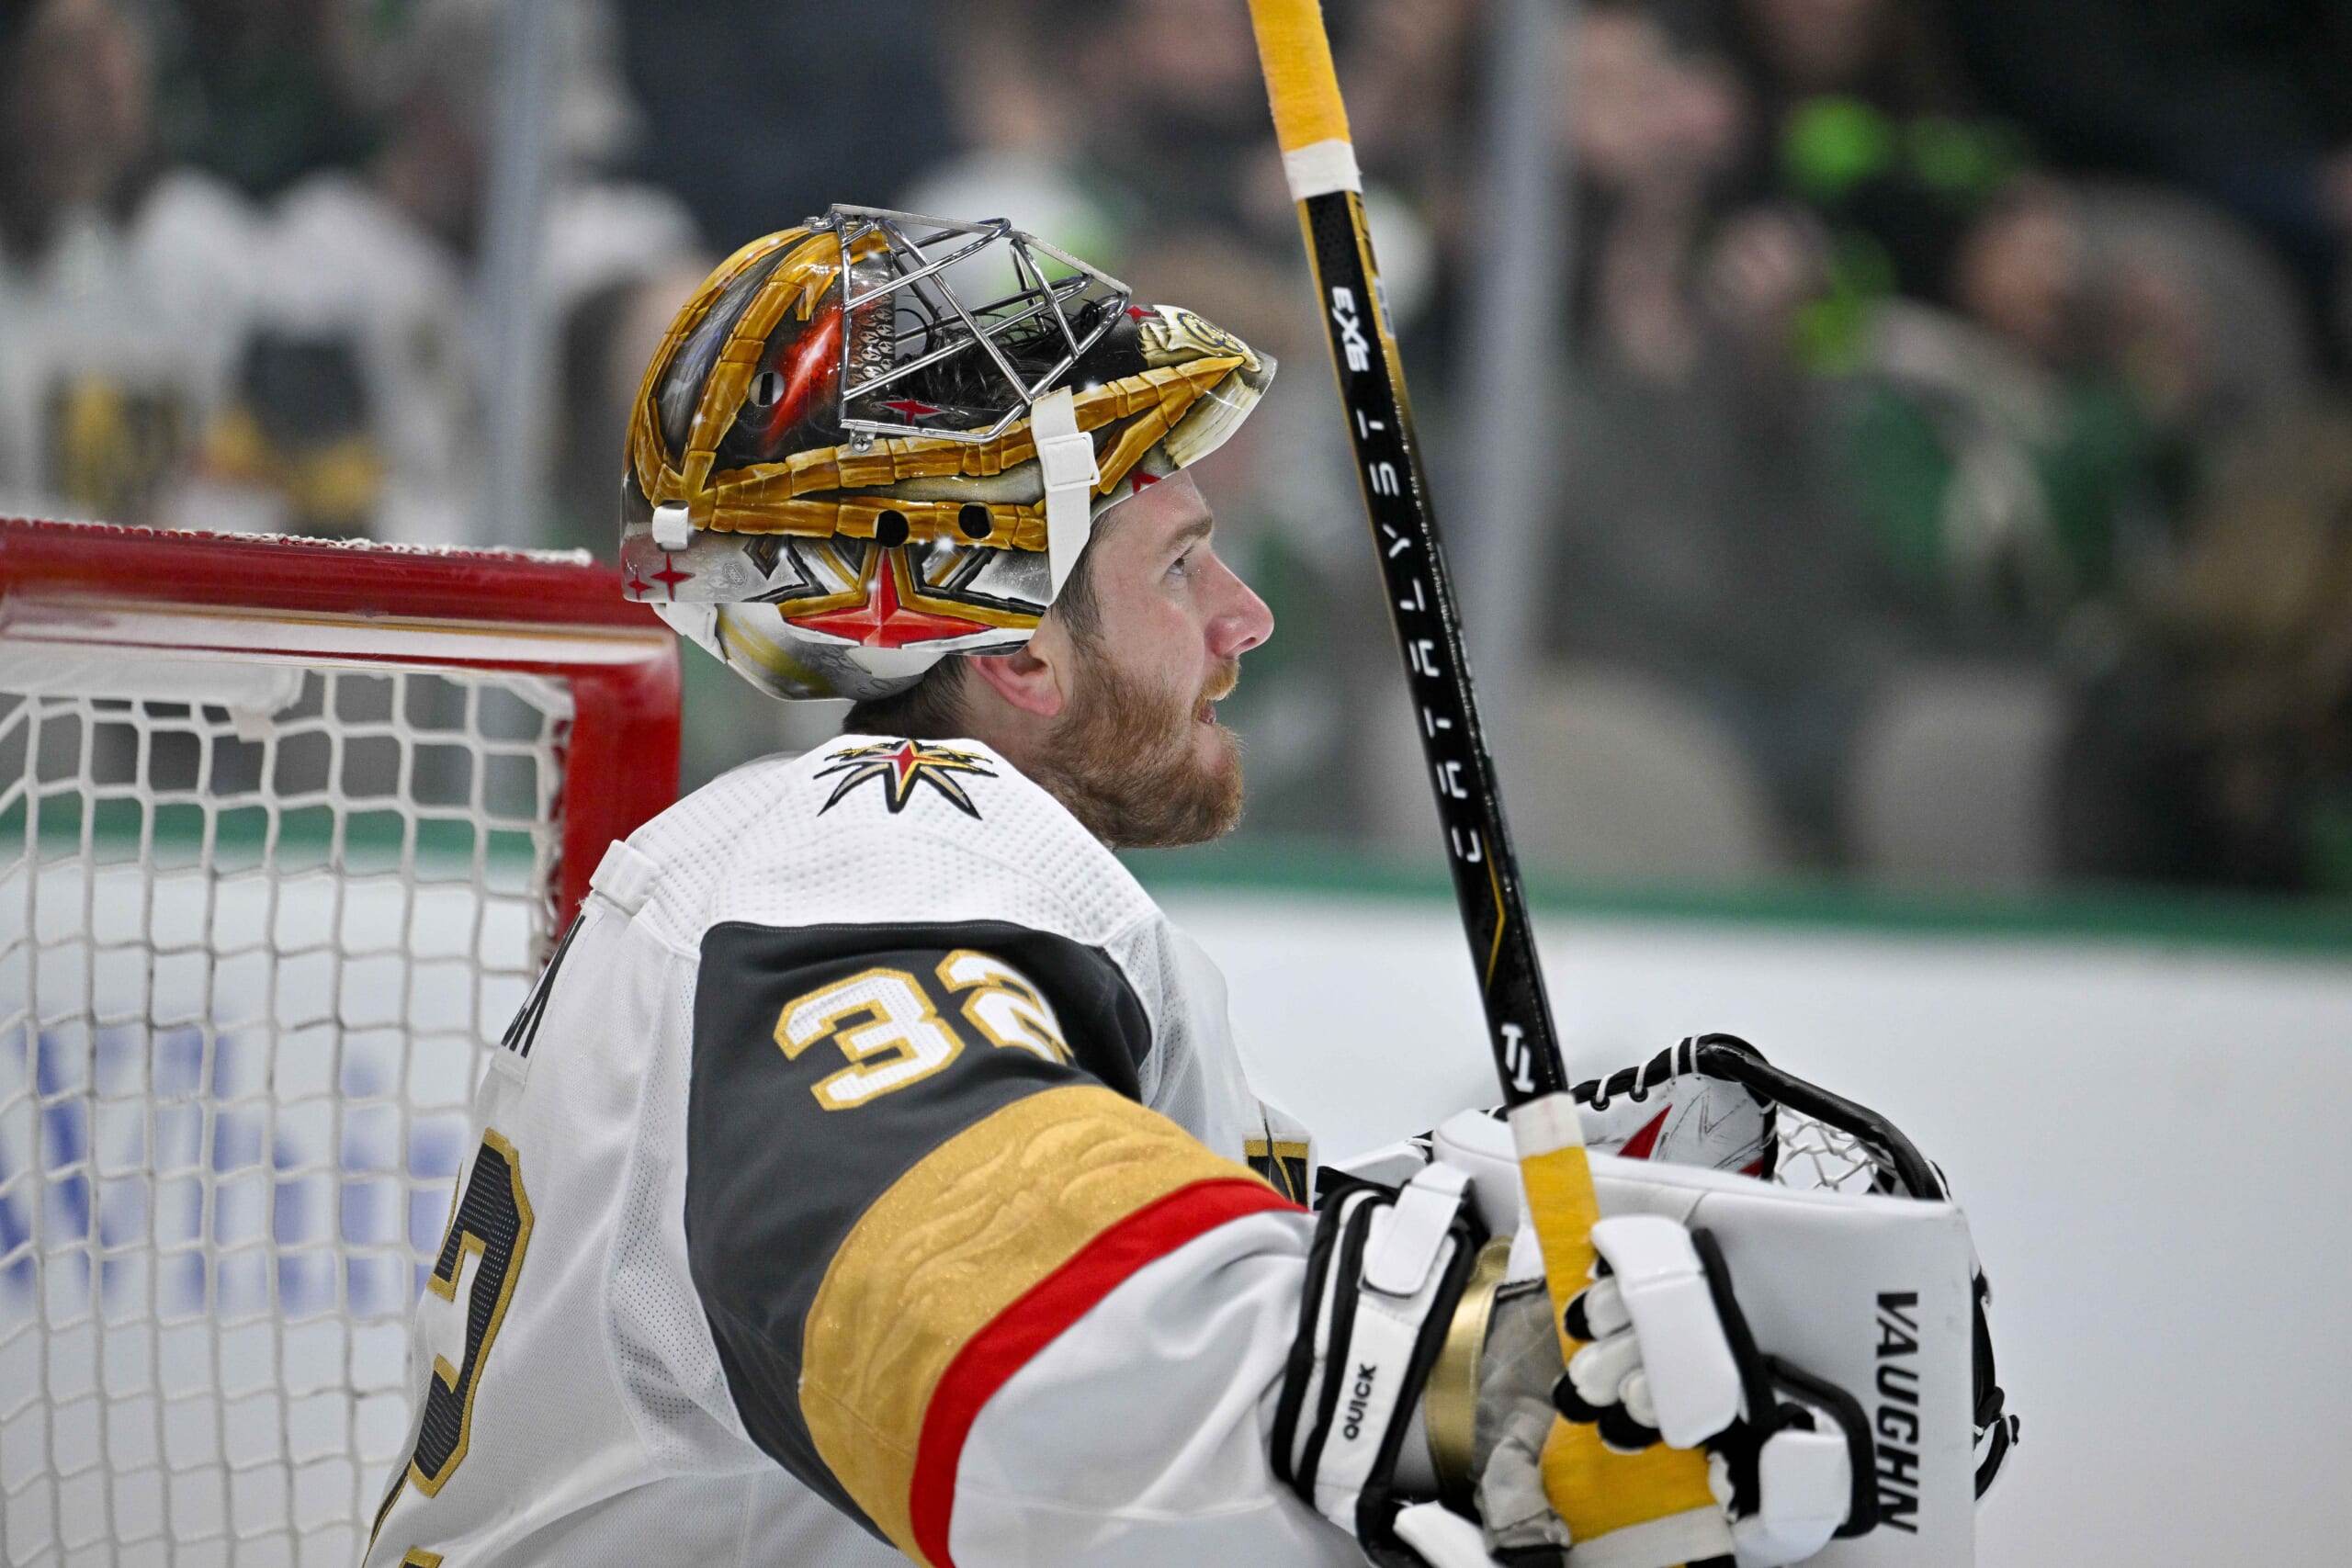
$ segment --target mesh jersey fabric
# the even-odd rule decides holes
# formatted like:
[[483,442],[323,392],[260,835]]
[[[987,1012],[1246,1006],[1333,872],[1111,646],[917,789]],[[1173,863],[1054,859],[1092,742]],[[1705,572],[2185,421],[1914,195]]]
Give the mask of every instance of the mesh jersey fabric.
[[[421,1388],[438,1356],[466,1387],[437,1393],[445,1413],[463,1404],[461,1457],[434,1478],[409,1463],[390,1484],[365,1563],[400,1564],[417,1550],[470,1564],[781,1562],[845,1568],[905,1559],[778,1465],[746,1429],[689,1263],[687,1109],[695,999],[706,939],[716,926],[750,926],[801,933],[926,923],[1003,922],[1099,953],[1116,969],[1146,1024],[1135,1068],[1136,1098],[1230,1161],[1267,1148],[1276,1122],[1250,1094],[1225,1015],[1222,978],[1119,863],[1047,795],[983,746],[953,743],[978,766],[954,776],[966,802],[920,778],[850,780],[842,757],[896,742],[849,736],[800,759],[770,759],[736,769],[639,830],[626,847],[634,875],[600,875],[548,992],[528,1060],[500,1053],[477,1096],[476,1121],[515,1149],[531,1217],[528,1239],[504,1280],[487,1280],[463,1258],[450,1291],[422,1298],[413,1344]],[[1263,1213],[1250,1229],[1178,1240],[1152,1275],[1232,1269],[1235,1248],[1259,1259],[1252,1324],[1226,1337],[1272,1344],[1295,1300],[1278,1301],[1294,1231]],[[1270,1562],[1351,1561],[1352,1548],[1293,1516],[1287,1497],[1265,1503],[1283,1545]],[[975,1430],[1017,1445],[1023,1419],[1016,1391],[993,1395]]]

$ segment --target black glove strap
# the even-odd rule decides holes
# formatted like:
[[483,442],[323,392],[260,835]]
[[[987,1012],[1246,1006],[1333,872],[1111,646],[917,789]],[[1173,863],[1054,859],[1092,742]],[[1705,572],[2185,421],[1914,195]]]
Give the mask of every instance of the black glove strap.
[[1835,1533],[1839,1539],[1859,1536],[1877,1527],[1875,1447],[1864,1410],[1852,1393],[1779,1357],[1762,1354],[1736,1298],[1727,1260],[1717,1237],[1706,1228],[1694,1227],[1690,1234],[1740,1375],[1747,1415],[1712,1445],[1730,1461],[1736,1514],[1750,1514],[1761,1507],[1758,1461],[1763,1444],[1776,1433],[1792,1427],[1815,1430],[1814,1414],[1804,1406],[1781,1401],[1774,1389],[1784,1387],[1836,1421],[1849,1449],[1851,1485],[1847,1518]]

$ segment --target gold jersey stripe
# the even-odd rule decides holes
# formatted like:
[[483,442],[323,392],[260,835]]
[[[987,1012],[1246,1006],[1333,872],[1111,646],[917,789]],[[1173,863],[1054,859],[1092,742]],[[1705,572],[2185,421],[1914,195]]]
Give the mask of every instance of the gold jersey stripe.
[[940,1378],[973,1337],[1105,1230],[1170,1192],[1202,1180],[1258,1179],[1245,1168],[1213,1154],[1176,1124],[1102,1087],[1075,1086],[1041,1091],[1004,1107],[941,1145],[897,1181],[865,1213],[830,1264],[805,1325],[800,1397],[803,1416],[823,1461],[863,1510],[901,1551],[922,1562],[911,1526],[910,1495],[923,1424]]

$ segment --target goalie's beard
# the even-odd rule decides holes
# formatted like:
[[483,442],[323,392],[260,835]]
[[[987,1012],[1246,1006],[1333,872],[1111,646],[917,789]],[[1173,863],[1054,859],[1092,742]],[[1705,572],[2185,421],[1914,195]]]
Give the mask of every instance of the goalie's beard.
[[[1227,660],[1196,693],[1169,692],[1119,668],[1109,649],[1080,637],[1086,654],[1072,703],[1052,744],[1029,770],[1095,837],[1113,848],[1168,848],[1202,843],[1231,830],[1242,814],[1243,783],[1238,736],[1208,716],[1208,705],[1230,693],[1238,681],[1238,660]],[[1211,735],[1210,757],[1203,760],[1200,735],[1204,728]]]

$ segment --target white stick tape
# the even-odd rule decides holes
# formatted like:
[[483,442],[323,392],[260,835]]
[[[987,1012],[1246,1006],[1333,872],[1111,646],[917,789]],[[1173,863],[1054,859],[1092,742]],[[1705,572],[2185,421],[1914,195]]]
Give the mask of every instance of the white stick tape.
[[1342,190],[1362,191],[1362,178],[1351,142],[1335,139],[1317,142],[1283,154],[1284,173],[1295,201]]
[[1561,1149],[1584,1145],[1581,1119],[1571,1093],[1555,1091],[1510,1110],[1508,1116],[1519,1158],[1523,1161]]

